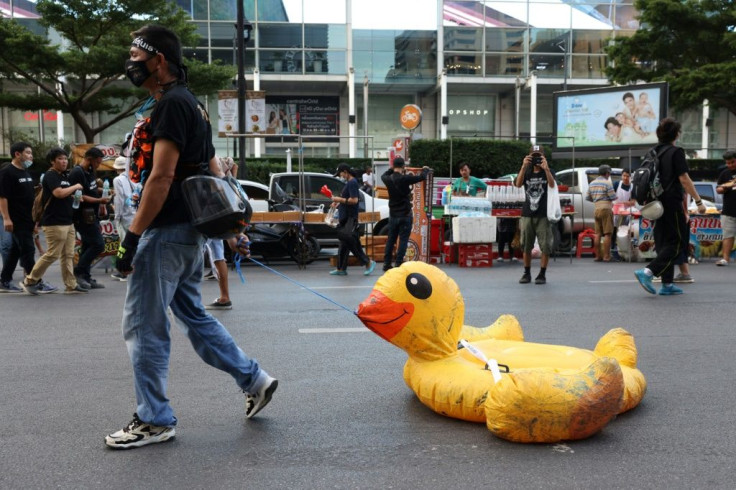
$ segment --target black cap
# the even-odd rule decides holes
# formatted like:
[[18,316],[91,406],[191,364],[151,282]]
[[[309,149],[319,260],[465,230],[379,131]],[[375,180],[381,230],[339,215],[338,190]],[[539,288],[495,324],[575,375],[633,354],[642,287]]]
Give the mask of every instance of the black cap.
[[405,163],[404,159],[402,157],[398,156],[394,158],[393,162],[393,166],[396,167],[400,167],[398,168],[404,167]]
[[347,163],[343,163],[339,164],[334,175],[336,177],[338,177],[341,172],[346,171],[350,173],[352,173],[352,171],[350,167]]

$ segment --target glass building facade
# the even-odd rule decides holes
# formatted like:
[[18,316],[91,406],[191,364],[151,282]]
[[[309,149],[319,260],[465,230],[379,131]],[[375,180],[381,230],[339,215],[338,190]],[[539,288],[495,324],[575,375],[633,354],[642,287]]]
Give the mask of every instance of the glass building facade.
[[[415,134],[425,138],[468,137],[506,138],[535,136],[552,139],[553,92],[609,85],[604,72],[608,62],[604,49],[611,39],[633,34],[639,27],[632,0],[464,0],[243,0],[245,16],[254,28],[245,53],[246,88],[266,91],[266,105],[287,110],[293,105],[294,131],[299,131],[299,100],[323,100],[339,108],[330,121],[330,134],[340,138],[305,143],[304,150],[309,155],[381,156],[397,137],[405,132],[399,124],[399,111],[404,104],[418,104],[423,110],[423,122]],[[236,65],[236,0],[176,0],[176,4],[189,14],[200,35],[199,45],[185,48],[185,56]],[[21,127],[54,138],[56,113],[27,113],[3,109],[3,127]],[[27,0],[1,0],[1,15],[17,19],[35,31],[40,32],[34,2]],[[711,111],[707,146],[714,150],[729,147],[729,114],[725,111]],[[686,127],[681,142],[694,149],[703,149],[703,115],[699,110],[677,115]],[[258,144],[249,139],[248,155],[281,154],[295,142],[270,138]],[[120,122],[99,135],[101,143],[118,143],[128,128]],[[217,119],[217,93],[203,95],[213,119]],[[218,137],[215,142],[219,152],[232,153],[231,141]],[[531,101],[530,90],[522,89],[533,74],[536,80],[536,101]],[[71,119],[62,115],[66,135],[75,134]],[[348,134],[370,139],[347,139]],[[22,90],[9,85],[2,90]]]

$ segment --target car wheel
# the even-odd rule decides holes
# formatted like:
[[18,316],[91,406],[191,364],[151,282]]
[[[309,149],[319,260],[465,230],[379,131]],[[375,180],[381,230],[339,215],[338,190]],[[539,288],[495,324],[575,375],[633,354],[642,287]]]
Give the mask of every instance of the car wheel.
[[375,225],[374,224],[373,235],[388,235],[388,224],[387,220],[383,220]]

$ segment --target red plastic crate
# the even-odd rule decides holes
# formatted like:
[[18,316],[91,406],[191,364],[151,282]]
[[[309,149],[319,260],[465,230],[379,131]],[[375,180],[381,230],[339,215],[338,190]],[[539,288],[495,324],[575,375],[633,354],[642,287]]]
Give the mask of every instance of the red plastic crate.
[[462,267],[492,267],[493,253],[492,244],[458,244],[458,264]]

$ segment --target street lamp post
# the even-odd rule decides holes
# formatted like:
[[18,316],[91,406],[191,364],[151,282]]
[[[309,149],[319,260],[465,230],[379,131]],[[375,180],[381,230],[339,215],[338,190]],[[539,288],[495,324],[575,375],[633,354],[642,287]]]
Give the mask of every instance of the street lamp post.
[[245,60],[246,44],[249,40],[253,26],[245,19],[243,1],[237,1],[237,21],[236,25],[237,39],[238,101],[238,132],[239,134],[237,155],[239,160],[239,168],[242,168],[242,174],[244,178],[247,173],[245,162],[245,108],[246,94],[245,71]]

